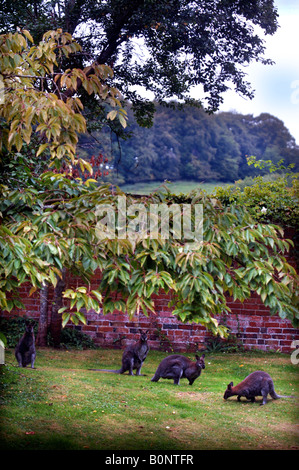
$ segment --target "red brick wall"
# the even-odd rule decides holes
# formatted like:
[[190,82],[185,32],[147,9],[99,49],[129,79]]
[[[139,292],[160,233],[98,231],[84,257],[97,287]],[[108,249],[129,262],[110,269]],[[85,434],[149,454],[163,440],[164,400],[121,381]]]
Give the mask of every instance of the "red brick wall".
[[294,328],[290,321],[282,319],[277,315],[271,316],[268,308],[264,306],[258,295],[252,295],[251,298],[243,303],[230,301],[228,303],[233,313],[228,318],[227,324],[231,329],[240,339],[246,348],[250,349],[271,350],[277,350],[288,353],[292,350],[292,342],[299,339],[299,330]]
[[[146,318],[142,313],[131,320],[126,316],[117,312],[104,316],[91,313],[87,313],[87,325],[82,327],[82,331],[91,335],[96,344],[103,347],[122,347],[131,342],[135,339],[138,328],[149,329],[150,333],[150,344],[152,349],[164,349],[168,351],[186,352],[204,348],[206,342],[211,336],[203,326],[195,324],[184,324],[180,322],[172,315],[171,311],[167,306],[169,299],[164,293],[155,299],[156,315],[151,314]],[[277,316],[270,316],[268,310],[256,296],[242,304],[235,302],[229,302],[233,313],[225,319],[225,323],[237,337],[246,349],[275,350],[288,353],[292,350],[291,344],[295,340],[299,340],[299,330],[294,329],[288,320],[284,320]]]
[[[159,296],[154,296],[156,314],[151,314],[147,317],[142,314],[136,315],[132,320],[122,313],[116,311],[112,314],[104,316],[91,312],[86,312],[87,325],[78,326],[81,330],[91,336],[97,346],[112,348],[123,348],[127,344],[135,340],[139,329],[149,329],[150,345],[152,349],[162,349],[172,352],[189,352],[203,348],[207,340],[211,335],[200,325],[194,324],[184,324],[180,322],[173,316],[168,304],[170,296],[162,292]],[[232,332],[247,349],[276,350],[287,353],[292,351],[291,343],[295,340],[299,340],[299,330],[293,328],[290,322],[277,316],[270,316],[268,308],[264,306],[257,295],[253,295],[250,299],[242,303],[238,301],[234,302],[228,298],[228,304],[232,310],[232,314],[222,319]],[[17,314],[39,319],[39,296],[38,291],[29,297],[30,285],[24,285],[20,289],[20,296],[25,306],[25,310],[12,311],[9,315]],[[78,279],[68,277],[67,287],[75,287],[81,283]],[[97,288],[100,280],[99,275],[95,275],[92,284],[92,288]],[[50,322],[51,302],[53,293],[50,289],[49,304],[49,324]]]

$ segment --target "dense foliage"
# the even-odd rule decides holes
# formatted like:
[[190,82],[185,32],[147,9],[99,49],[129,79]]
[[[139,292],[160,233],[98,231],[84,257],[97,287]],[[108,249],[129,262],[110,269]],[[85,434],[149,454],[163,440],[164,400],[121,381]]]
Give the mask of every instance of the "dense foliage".
[[[40,182],[43,193],[32,187],[21,192],[12,190],[6,197],[15,203],[4,222],[11,233],[22,237],[30,247],[32,255],[48,266],[57,269],[66,268],[80,274],[85,280],[81,286],[65,290],[64,297],[70,301],[62,309],[65,324],[70,318],[76,323],[85,320],[81,308],[107,313],[117,309],[132,316],[141,309],[145,314],[154,308],[152,294],[158,293],[160,289],[173,291],[174,314],[182,321],[200,322],[215,333],[224,334],[226,329],[218,324],[217,315],[229,311],[225,294],[230,294],[236,299],[244,300],[254,291],[259,293],[264,303],[270,307],[272,313],[278,313],[296,323],[298,311],[294,300],[298,286],[296,272],[287,262],[283,254],[289,249],[289,243],[281,239],[279,230],[273,226],[255,222],[245,207],[233,204],[226,207],[218,201],[203,194],[192,194],[191,199],[192,204],[204,204],[204,240],[195,252],[181,241],[174,239],[171,232],[168,240],[158,236],[154,239],[146,238],[137,232],[133,239],[116,240],[112,239],[100,240],[97,235],[97,211],[101,204],[110,204],[116,207],[117,198],[122,192],[111,193],[108,187],[97,188],[94,184],[80,185],[59,175],[46,173]],[[20,277],[21,266],[17,262],[14,252],[8,247],[3,254],[2,264],[3,308],[12,309],[15,301],[6,299],[7,286],[17,277],[16,285],[26,280],[25,276]],[[150,197],[135,201],[132,197],[127,200],[127,204],[142,203],[148,208],[153,203],[170,203],[172,198],[168,191],[162,191]],[[91,290],[88,280],[98,268],[104,273],[102,281],[97,290]],[[25,197],[29,211],[18,213],[17,209]],[[49,193],[61,193],[61,197],[44,203]],[[49,272],[50,283],[56,284],[56,278]],[[32,274],[28,268],[28,277]],[[42,283],[35,283],[36,288]]]
[[[60,30],[46,32],[39,44],[34,44],[32,36],[26,29],[20,33],[2,35],[0,39],[0,52],[1,80],[4,92],[4,98],[0,109],[1,135],[0,146],[1,156],[0,165],[2,177],[10,184],[10,176],[15,172],[16,160],[19,156],[23,167],[34,166],[39,166],[38,156],[42,155],[51,156],[51,161],[47,164],[59,168],[63,162],[66,166],[80,163],[82,170],[86,168],[90,171],[90,165],[83,160],[76,160],[76,147],[78,140],[78,134],[86,132],[86,121],[82,113],[83,106],[78,96],[67,96],[67,90],[77,88],[77,78],[81,77],[81,86],[89,94],[95,94],[110,106],[110,118],[115,119],[117,115],[125,126],[125,112],[120,106],[118,90],[107,86],[107,78],[113,74],[111,69],[106,66],[99,66],[93,69],[93,73],[86,75],[86,69],[64,69],[64,58],[74,55],[81,50],[81,46],[73,40],[71,35]],[[18,152],[25,151],[25,161]],[[28,161],[30,151],[33,155],[33,161]],[[16,172],[15,177],[21,175]]]
[[[20,316],[12,316],[9,318],[0,318],[0,328],[1,332],[5,337],[6,346],[9,348],[15,348],[18,342],[24,333],[26,325],[26,319],[28,322],[28,318]],[[37,322],[31,319],[31,321],[34,327],[34,333],[37,334]]]
[[[34,2],[25,0],[3,0],[0,16],[0,32],[15,31],[17,27],[29,29],[37,42],[46,31],[59,28],[73,35],[83,47],[83,51],[65,62],[67,68],[73,67],[82,69],[85,62],[113,66],[115,74],[113,82],[132,103],[134,111],[139,123],[146,125],[150,123],[153,111],[153,105],[137,93],[140,86],[153,93],[157,101],[173,98],[179,99],[185,102],[192,101],[192,87],[198,86],[200,97],[196,102],[208,109],[215,111],[223,99],[222,95],[230,86],[245,97],[252,97],[253,93],[248,82],[243,67],[254,61],[258,61],[266,64],[273,63],[264,57],[264,41],[258,31],[270,35],[274,34],[278,26],[277,20],[278,16],[273,0],[212,0],[109,0],[105,1],[93,0],[75,0],[62,2],[58,0],[35,0]],[[68,89],[68,96],[73,94],[75,90]]]
[[[1,193],[0,256],[0,307],[10,310],[14,307],[20,308],[22,304],[16,299],[12,300],[6,296],[25,281],[30,281],[33,291],[47,282],[56,285],[64,267],[58,257],[47,261],[47,226],[53,229],[50,238],[54,236],[55,228],[47,218],[38,220],[42,224],[31,231],[31,216],[40,214],[46,208],[50,208],[53,199],[60,200],[61,190],[38,176],[52,166],[57,169],[67,168],[71,171],[74,164],[79,164],[81,171],[93,172],[89,163],[76,158],[75,152],[79,132],[85,132],[86,122],[82,113],[83,105],[77,96],[66,97],[65,93],[70,88],[77,86],[76,79],[79,75],[82,79],[81,87],[89,94],[95,94],[110,107],[111,119],[118,117],[125,125],[125,113],[120,106],[117,90],[108,86],[104,80],[113,73],[108,66],[99,66],[86,76],[85,70],[77,69],[64,69],[63,65],[64,59],[77,53],[81,48],[70,35],[59,30],[46,32],[39,43],[35,44],[30,33],[25,30],[21,32],[4,34],[0,38],[1,93],[5,93],[0,105],[0,121],[1,125],[0,142]],[[34,239],[36,229],[41,238]],[[57,242],[54,250],[62,250],[63,244],[57,249]],[[75,192],[77,185],[73,182]]]
[[294,174],[290,188],[286,177],[281,176],[273,181],[264,181],[261,176],[254,178],[251,185],[245,186],[242,190],[237,183],[225,188],[218,187],[214,194],[218,198],[225,204],[237,203],[247,208],[256,220],[265,223],[275,223],[280,225],[285,228],[290,227],[298,230],[299,224],[299,199],[298,174]]
[[[215,197],[221,201],[224,205],[237,204],[247,208],[256,221],[264,223],[274,223],[280,225],[291,237],[294,243],[292,251],[293,257],[299,268],[299,173],[289,173],[288,175],[280,176],[268,181],[263,179],[261,176],[236,182],[236,184],[225,188],[219,187],[214,193]],[[247,184],[243,183],[247,180]]]
[[[0,329],[6,340],[6,346],[9,348],[14,348],[24,333],[26,324],[28,317],[16,316],[12,316],[8,318],[0,317]],[[95,347],[94,343],[91,337],[76,329],[70,328],[64,328],[61,333],[61,345],[67,349],[94,349]],[[36,338],[38,331],[38,322],[31,319],[31,322],[34,326],[34,333]],[[52,346],[51,336],[49,333],[48,337],[48,341],[47,345]]]
[[[64,69],[64,57],[74,56],[80,48],[70,35],[59,30],[46,33],[37,45],[28,31],[0,36],[1,58],[1,70],[6,93],[4,103],[0,104],[2,131],[0,135],[1,164],[9,163],[9,168],[0,185],[0,309],[10,311],[23,306],[15,294],[20,285],[29,281],[32,286],[30,294],[51,284],[57,290],[55,294],[63,295],[64,305],[60,310],[64,326],[69,320],[86,322],[84,310],[107,313],[116,310],[128,313],[132,317],[138,312],[154,311],[153,295],[161,290],[173,292],[174,313],[180,320],[201,323],[215,334],[226,335],[226,328],[218,323],[217,315],[228,312],[226,293],[243,301],[255,290],[271,311],[297,324],[299,312],[294,299],[298,292],[298,275],[285,259],[290,243],[282,238],[281,228],[255,221],[246,207],[239,204],[224,205],[218,200],[201,193],[190,194],[188,200],[192,208],[201,203],[203,207],[203,239],[195,250],[190,248],[189,239],[177,237],[174,228],[174,217],[170,217],[169,234],[166,238],[157,232],[154,237],[140,232],[140,222],[133,208],[150,210],[152,204],[164,204],[164,210],[173,200],[166,188],[149,197],[137,200],[128,196],[125,203],[133,209],[125,221],[125,227],[134,225],[134,232],[124,238],[98,237],[99,210],[108,206],[114,209],[117,221],[119,197],[126,197],[122,192],[107,185],[99,186],[94,179],[76,179],[70,174],[74,164],[79,163],[81,171],[94,172],[90,164],[76,157],[78,134],[86,129],[83,103],[72,91],[83,88],[88,94],[96,94],[99,101],[108,101],[107,118],[113,120],[118,116],[120,124],[126,125],[124,112],[118,99],[118,92],[104,81],[112,75],[109,68],[98,65],[88,69]],[[66,269],[81,276],[82,284],[65,290],[59,285]],[[96,289],[91,289],[90,279],[96,270],[102,271],[102,281]],[[19,165],[26,169],[22,178]],[[181,217],[184,208],[178,205]],[[37,165],[41,170],[34,173]],[[43,106],[37,105],[41,99]]]
[[127,139],[118,139],[107,129],[100,132],[94,131],[81,137],[79,141],[78,154],[89,160],[92,155],[101,152],[109,159],[109,166],[115,168],[109,170],[109,176],[105,176],[104,180],[121,184],[155,180],[160,181],[168,180],[223,181],[233,182],[246,177],[266,173],[268,169],[257,169],[247,164],[247,156],[255,155],[258,159],[269,160],[276,164],[283,158],[285,166],[293,163],[295,167],[292,171],[299,171],[299,147],[282,122],[278,118],[265,113],[255,117],[251,115],[242,115],[235,113],[218,113],[210,116],[202,110],[191,107],[185,107],[181,111],[170,106],[157,106],[153,127],[149,129],[139,127],[133,118],[132,113],[128,108],[129,124],[124,133]]

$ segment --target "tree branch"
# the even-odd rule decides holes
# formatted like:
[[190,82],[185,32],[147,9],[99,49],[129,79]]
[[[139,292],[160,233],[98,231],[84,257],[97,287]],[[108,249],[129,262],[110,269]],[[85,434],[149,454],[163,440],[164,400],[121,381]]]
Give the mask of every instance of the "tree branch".
[[[122,30],[136,11],[144,6],[144,0],[132,0],[123,13],[123,14],[118,16],[112,31],[107,33],[107,37],[106,44],[94,63],[90,66],[86,68],[86,77],[90,76],[90,75],[95,73],[95,69],[94,66],[104,64],[109,65],[109,62],[113,56],[116,52],[120,44],[126,39],[126,35],[121,34]],[[63,93],[63,100],[66,101],[69,97],[73,96],[76,92],[82,85],[82,80],[79,78],[77,78],[77,85],[76,89],[70,88]]]

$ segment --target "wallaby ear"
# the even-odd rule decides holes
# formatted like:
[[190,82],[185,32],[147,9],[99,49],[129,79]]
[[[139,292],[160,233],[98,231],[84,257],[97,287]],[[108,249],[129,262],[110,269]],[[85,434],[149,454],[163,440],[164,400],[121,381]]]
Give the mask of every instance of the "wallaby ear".
[[195,357],[197,361],[202,360],[204,359],[205,355],[206,354],[202,354],[201,358],[200,356],[196,354]]
[[233,384],[233,382],[230,382],[228,385],[228,389],[230,390],[232,388]]

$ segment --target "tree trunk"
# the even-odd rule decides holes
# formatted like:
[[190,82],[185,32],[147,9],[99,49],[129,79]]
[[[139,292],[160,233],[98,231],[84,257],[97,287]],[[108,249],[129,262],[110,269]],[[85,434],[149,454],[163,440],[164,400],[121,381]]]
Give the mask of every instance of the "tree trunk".
[[62,278],[58,277],[57,285],[54,289],[54,295],[52,307],[51,318],[50,330],[53,342],[54,347],[59,347],[60,343],[61,336],[62,320],[62,315],[58,311],[63,305],[62,294],[65,289],[66,270],[67,269],[63,268],[62,273]]
[[37,340],[37,345],[41,347],[43,347],[47,346],[47,341],[48,319],[48,298],[49,286],[48,282],[45,282],[40,290],[40,313],[38,329]]

